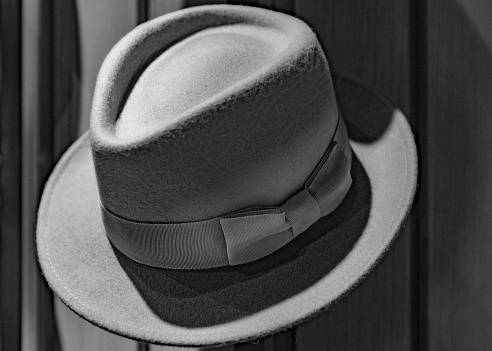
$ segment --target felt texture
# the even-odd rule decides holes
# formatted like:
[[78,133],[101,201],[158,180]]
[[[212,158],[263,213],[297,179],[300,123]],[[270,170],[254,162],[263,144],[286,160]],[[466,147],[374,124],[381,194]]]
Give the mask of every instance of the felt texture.
[[280,205],[300,188],[327,148],[336,126],[338,111],[327,60],[315,35],[305,23],[293,17],[264,9],[239,6],[224,5],[191,8],[156,19],[138,27],[118,43],[107,57],[98,76],[91,118],[91,138],[101,202],[111,212],[128,220],[148,222],[181,222],[207,219],[247,207]]
[[348,136],[343,119],[340,115],[334,137],[321,159],[301,189],[280,206],[258,207],[248,207],[219,217],[198,221],[174,223],[154,223],[129,221],[112,213],[101,205],[101,216],[106,233],[113,245],[135,261],[155,267],[181,269],[200,269],[247,263],[261,258],[277,250],[304,231],[321,217],[327,215],[337,208],[343,200],[352,182],[350,174],[351,158],[351,150],[347,146],[343,151],[340,146],[347,145]]
[[40,265],[50,286],[71,309],[93,323],[120,335],[153,343],[187,346],[217,345],[254,339],[296,324],[326,308],[353,289],[378,261],[394,239],[404,218],[410,209],[416,186],[417,157],[414,139],[405,117],[371,92],[344,78],[336,78],[335,83],[336,95],[347,125],[353,151],[352,170],[353,184],[341,206],[329,216],[322,218],[301,235],[277,252],[253,263],[232,267],[194,271],[156,269],[135,262],[113,248],[106,236],[100,218],[96,178],[87,134],[81,137],[64,155],[54,170],[43,193],[38,216],[37,246]]

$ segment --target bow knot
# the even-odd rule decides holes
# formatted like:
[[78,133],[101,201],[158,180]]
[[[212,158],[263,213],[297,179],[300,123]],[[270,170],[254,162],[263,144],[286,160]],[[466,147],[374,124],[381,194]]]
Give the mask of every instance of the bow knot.
[[310,193],[308,189],[304,188],[303,189],[287,200],[281,207],[281,208],[290,224],[292,228],[293,236],[295,237],[306,230],[309,226],[315,222],[321,217],[319,205]]
[[281,206],[272,208],[253,208],[233,213],[224,218],[220,218],[220,223],[225,239],[229,264],[234,265],[254,261],[275,251],[303,232],[319,219],[332,211],[341,203],[351,184],[350,169],[350,163],[337,143],[333,142],[301,190],[285,201]]

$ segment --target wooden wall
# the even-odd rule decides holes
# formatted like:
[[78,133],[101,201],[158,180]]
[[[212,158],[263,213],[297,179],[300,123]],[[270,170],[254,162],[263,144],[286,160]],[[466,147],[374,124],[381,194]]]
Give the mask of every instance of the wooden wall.
[[427,17],[426,95],[425,114],[423,129],[426,143],[424,152],[426,216],[422,234],[426,241],[427,262],[425,271],[427,303],[425,311],[428,319],[427,340],[429,350],[492,350],[492,6],[492,2],[485,0],[466,0],[452,1],[436,0],[428,2],[426,9]]
[[[2,196],[19,200],[20,192],[9,179],[22,176],[22,218],[16,217],[15,209],[2,206],[0,265],[1,282],[19,283],[4,264],[20,250],[16,235],[22,229],[22,299],[16,303],[22,306],[21,333],[8,345],[5,323],[1,324],[0,346],[21,345],[23,350],[170,350],[174,348],[145,345],[108,333],[82,320],[51,296],[39,274],[35,259],[33,239],[37,202],[43,182],[62,151],[76,136],[86,130],[96,75],[103,58],[116,41],[141,21],[184,7],[208,3],[239,3],[263,6],[294,14],[307,21],[317,33],[335,72],[352,77],[378,92],[405,113],[416,135],[420,159],[420,180],[415,206],[393,247],[366,280],[352,293],[329,311],[290,330],[257,341],[223,348],[228,351],[261,350],[492,350],[492,152],[492,3],[488,0],[348,0],[344,1],[296,0],[205,1],[201,0],[91,0],[55,1],[22,0],[22,13],[12,0],[0,0],[2,37],[14,39],[17,32],[4,32],[6,8],[22,20],[22,57],[19,61],[20,49],[7,52],[0,45],[1,62],[22,62],[18,77],[2,68],[0,77],[3,91],[6,76],[19,87],[0,96],[11,96],[9,102],[1,105]],[[8,153],[11,173],[5,170],[5,155],[15,144],[22,129],[22,153]],[[0,323],[7,313],[19,313],[7,307],[9,301],[2,290]],[[21,126],[18,118],[20,106],[22,115]]]
[[21,18],[20,5],[14,1],[1,0],[0,5],[0,173],[0,300],[0,349],[15,349],[20,346],[21,306],[20,296],[21,290],[21,278],[19,273],[21,265],[21,244],[19,237],[21,226],[21,181],[20,177],[21,167],[21,156],[20,152],[21,142],[21,48],[20,44],[21,32]]

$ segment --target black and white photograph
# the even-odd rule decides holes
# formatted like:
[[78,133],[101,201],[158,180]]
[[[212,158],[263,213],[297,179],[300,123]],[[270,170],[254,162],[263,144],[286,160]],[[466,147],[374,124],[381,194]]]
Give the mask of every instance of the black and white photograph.
[[46,0],[0,0],[0,351],[492,351],[492,2],[488,0]]

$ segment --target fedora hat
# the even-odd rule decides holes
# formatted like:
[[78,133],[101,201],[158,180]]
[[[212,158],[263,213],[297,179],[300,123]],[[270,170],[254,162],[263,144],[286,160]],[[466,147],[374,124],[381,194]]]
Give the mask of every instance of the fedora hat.
[[46,184],[39,208],[37,228],[37,248],[40,265],[49,285],[67,306],[89,321],[116,334],[152,343],[185,346],[218,345],[253,339],[290,327],[321,311],[351,291],[380,259],[395,237],[411,205],[416,187],[417,157],[413,135],[403,114],[377,95],[351,79],[331,74],[328,62],[313,31],[300,19],[265,9],[228,5],[209,5],[177,11],[136,27],[112,49],[101,68],[95,88],[90,128],[63,155]]

